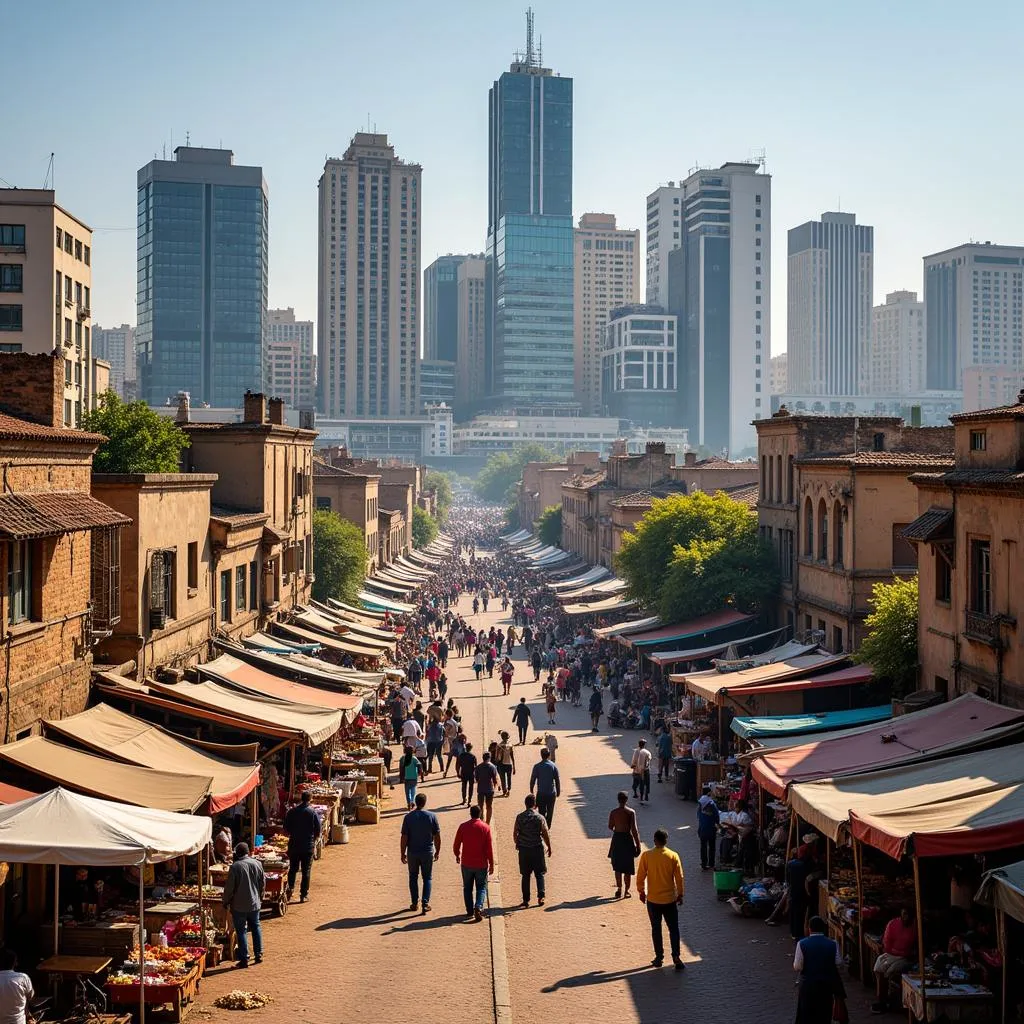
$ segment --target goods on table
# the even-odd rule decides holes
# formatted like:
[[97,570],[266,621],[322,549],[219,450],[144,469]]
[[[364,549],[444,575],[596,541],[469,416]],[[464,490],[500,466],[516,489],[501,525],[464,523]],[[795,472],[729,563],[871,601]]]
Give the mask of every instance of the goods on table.
[[[147,944],[145,948],[145,985],[173,985],[189,977],[198,965],[205,960],[206,950],[202,948],[176,946],[160,947]],[[108,984],[116,986],[138,985],[140,968],[138,947],[134,947],[130,957],[112,974],[108,977]]]
[[[195,883],[185,885],[177,885],[168,891],[167,898],[178,900],[197,900],[200,896],[199,887]],[[223,895],[223,887],[212,885],[203,885],[202,898],[206,900],[220,900]]]
[[214,1007],[232,1010],[247,1010],[260,1009],[272,1002],[272,997],[256,991],[234,990],[214,1000]]

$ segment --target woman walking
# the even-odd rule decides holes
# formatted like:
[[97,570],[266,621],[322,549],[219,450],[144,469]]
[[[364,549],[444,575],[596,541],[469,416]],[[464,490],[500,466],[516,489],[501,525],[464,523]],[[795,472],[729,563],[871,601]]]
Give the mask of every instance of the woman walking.
[[473,659],[473,668],[476,680],[479,681],[485,665],[485,658],[482,649],[477,649]]
[[837,944],[825,934],[826,925],[823,919],[814,915],[809,920],[810,934],[797,943],[792,969],[799,972],[799,987],[796,1024],[831,1024],[836,1015],[837,1003],[845,1010],[846,993],[838,970],[842,957]]
[[635,873],[635,857],[640,856],[641,848],[635,811],[628,806],[628,794],[621,790],[617,795],[618,806],[610,812],[608,826],[612,834],[608,855],[610,859],[616,882],[615,898],[631,898],[630,886],[632,878]]
[[493,760],[498,771],[503,797],[510,796],[512,777],[515,772],[515,759],[513,747],[509,741],[510,735],[508,731],[502,730],[499,734],[499,742],[495,745]]
[[420,778],[421,770],[420,762],[415,756],[411,748],[407,748],[401,762],[401,774],[404,785],[405,795],[407,803],[407,810],[414,810],[418,782]]

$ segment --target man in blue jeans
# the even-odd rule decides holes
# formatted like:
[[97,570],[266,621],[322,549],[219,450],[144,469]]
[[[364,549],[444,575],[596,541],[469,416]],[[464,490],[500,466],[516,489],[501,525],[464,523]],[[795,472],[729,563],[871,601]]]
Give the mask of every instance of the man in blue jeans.
[[[482,921],[484,904],[486,900],[488,875],[494,872],[493,844],[490,826],[481,819],[481,808],[474,804],[470,809],[470,819],[459,826],[454,840],[453,849],[456,860],[462,867],[463,889],[467,920]],[[476,890],[476,897],[474,902],[474,885]]]
[[430,901],[432,885],[432,868],[440,853],[441,839],[439,823],[435,813],[424,810],[427,800],[426,794],[418,793],[415,798],[415,809],[406,814],[403,820],[400,840],[401,862],[408,865],[411,904],[409,910],[414,911],[420,906],[419,879],[422,874],[423,888],[421,909],[424,914],[431,910]]
[[560,794],[560,779],[557,766],[550,759],[550,751],[545,747],[540,750],[541,760],[534,765],[530,781],[530,792],[536,796],[536,810],[543,815],[549,829],[551,826],[556,799]]
[[228,872],[223,895],[223,905],[231,912],[238,941],[238,968],[248,968],[247,930],[252,933],[254,959],[257,964],[263,961],[263,953],[260,914],[265,886],[265,878],[263,866],[259,861],[249,856],[249,846],[243,842],[235,847],[233,863]]

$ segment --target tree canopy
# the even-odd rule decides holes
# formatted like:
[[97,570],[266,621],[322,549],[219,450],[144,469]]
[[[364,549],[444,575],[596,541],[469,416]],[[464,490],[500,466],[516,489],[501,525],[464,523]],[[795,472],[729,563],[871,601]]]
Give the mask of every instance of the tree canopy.
[[547,545],[560,546],[562,535],[562,506],[559,504],[546,507],[539,517],[537,527],[537,535],[542,542]]
[[367,569],[367,556],[364,533],[355,524],[326,509],[314,509],[313,514],[313,559],[315,578],[312,595],[321,602],[330,597],[340,600],[353,601],[365,578]]
[[757,612],[778,590],[779,576],[774,553],[758,538],[756,521],[745,506],[720,493],[712,496],[699,492],[692,495],[676,495],[654,500],[650,511],[641,519],[634,532],[624,534],[623,547],[616,558],[616,568],[629,585],[629,593],[667,621],[680,621],[731,606],[747,612]]
[[555,457],[553,453],[539,444],[532,443],[519,446],[509,452],[499,452],[491,455],[477,477],[474,486],[477,496],[486,501],[497,504],[513,499],[512,489],[521,476],[525,464],[529,462],[551,462]]
[[433,470],[424,475],[424,488],[435,492],[436,496],[438,525],[442,525],[446,522],[453,500],[453,493],[451,480],[447,474]]
[[142,401],[125,403],[111,390],[100,396],[100,407],[83,415],[81,424],[84,430],[102,434],[107,438],[100,446],[93,460],[93,470],[98,473],[174,473],[180,470],[181,453],[190,445],[188,435],[171,419],[160,415]]
[[900,697],[912,691],[916,684],[918,660],[918,603],[919,595],[918,576],[908,580],[896,578],[890,583],[875,583],[868,604],[872,610],[865,620],[868,633],[855,656],[855,660],[869,664],[878,678],[892,684],[893,696]]
[[437,521],[424,509],[417,506],[413,508],[412,537],[414,547],[423,548],[430,544],[438,536],[439,528]]

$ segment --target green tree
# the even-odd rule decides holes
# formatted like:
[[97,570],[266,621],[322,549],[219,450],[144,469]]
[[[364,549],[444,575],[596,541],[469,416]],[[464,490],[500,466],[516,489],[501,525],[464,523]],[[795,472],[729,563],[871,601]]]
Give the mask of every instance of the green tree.
[[312,595],[321,602],[330,597],[340,600],[353,601],[365,578],[367,570],[367,556],[364,533],[353,523],[326,509],[314,509],[313,514],[313,559],[315,578]]
[[439,531],[438,522],[424,509],[417,506],[413,510],[412,533],[413,545],[417,548],[424,548],[437,538]]
[[511,500],[513,487],[521,477],[524,465],[528,462],[551,462],[555,457],[551,451],[536,443],[531,443],[516,447],[512,451],[495,453],[491,455],[477,477],[474,486],[476,493],[482,500],[496,504]]
[[81,424],[84,430],[105,435],[106,439],[100,446],[93,460],[93,471],[100,473],[173,473],[179,471],[182,452],[190,445],[189,437],[172,419],[160,415],[141,401],[125,403],[111,390],[100,396],[100,407],[84,415]]
[[448,474],[437,471],[430,471],[424,477],[424,488],[436,492],[437,518],[439,525],[443,525],[446,521],[452,504],[453,498],[452,484]]
[[512,531],[516,531],[521,528],[520,517],[517,503],[512,503],[504,510],[504,517],[507,528]]
[[919,595],[918,576],[911,579],[895,579],[890,583],[875,583],[868,603],[872,610],[865,620],[868,633],[854,659],[871,665],[876,677],[891,684],[894,696],[901,697],[912,691],[916,684],[918,660],[918,621]]
[[540,540],[547,545],[560,546],[562,535],[562,505],[552,505],[545,508],[538,519],[537,534]]

